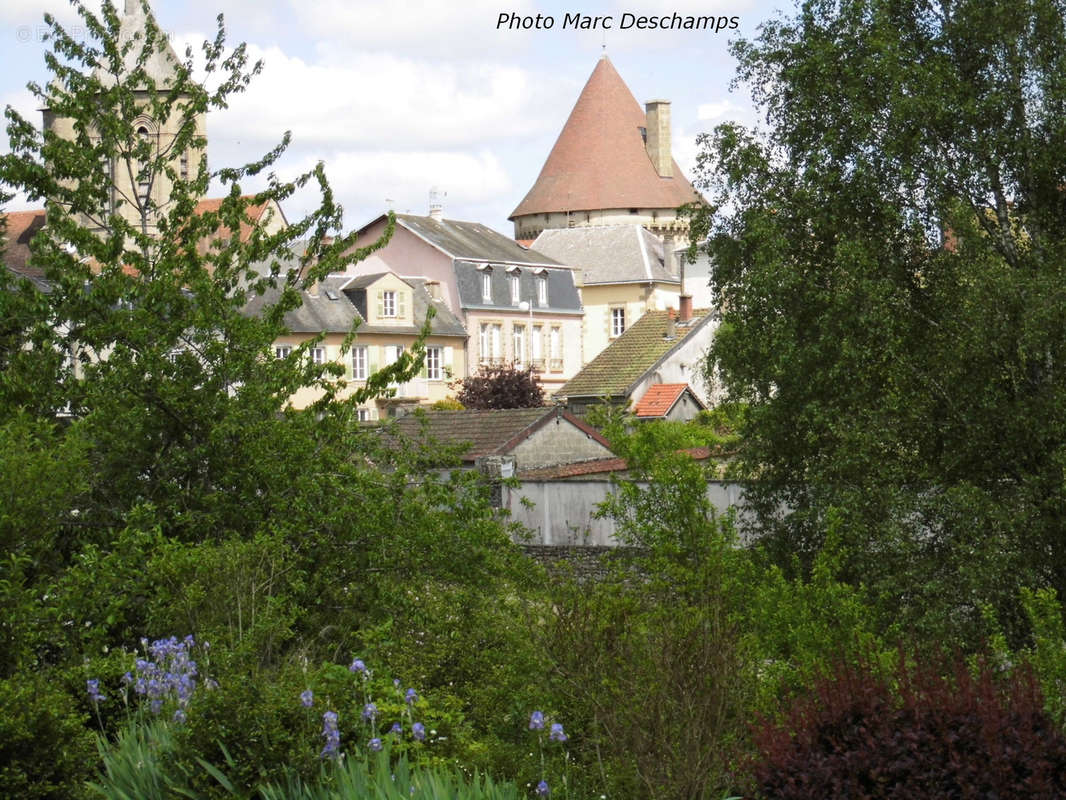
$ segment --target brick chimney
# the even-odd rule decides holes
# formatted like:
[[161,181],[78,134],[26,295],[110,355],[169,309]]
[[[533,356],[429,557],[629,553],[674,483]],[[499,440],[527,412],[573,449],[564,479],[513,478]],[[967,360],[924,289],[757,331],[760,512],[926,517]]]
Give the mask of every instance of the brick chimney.
[[670,121],[670,101],[664,100],[653,100],[646,103],[646,150],[658,175],[665,178],[673,178],[671,148]]
[[687,322],[691,320],[693,315],[693,299],[691,295],[685,294],[684,293],[680,295],[679,302],[679,316],[681,322]]

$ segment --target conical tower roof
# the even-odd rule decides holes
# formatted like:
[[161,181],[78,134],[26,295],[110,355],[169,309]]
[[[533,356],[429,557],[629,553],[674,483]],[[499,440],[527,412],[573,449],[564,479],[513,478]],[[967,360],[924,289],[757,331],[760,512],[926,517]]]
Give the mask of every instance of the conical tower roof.
[[646,124],[645,113],[608,58],[602,55],[581,93],[534,185],[511,215],[511,219],[537,213],[633,208],[646,209],[672,209],[699,198],[692,186],[674,161],[672,179],[659,176],[647,152],[641,130]]

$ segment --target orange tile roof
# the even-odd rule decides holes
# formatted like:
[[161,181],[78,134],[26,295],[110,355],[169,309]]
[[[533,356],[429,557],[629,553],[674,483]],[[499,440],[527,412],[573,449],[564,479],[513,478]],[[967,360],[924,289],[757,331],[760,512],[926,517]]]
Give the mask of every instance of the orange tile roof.
[[645,113],[607,57],[603,55],[590,76],[534,185],[509,218],[536,213],[625,208],[672,209],[699,198],[675,161],[673,178],[659,177],[647,153],[640,129],[646,126]]
[[43,277],[43,270],[29,265],[29,243],[35,234],[45,225],[45,209],[34,209],[34,210],[10,212],[2,215],[6,221],[6,229],[3,246],[3,261],[9,268],[18,273],[30,277]]
[[634,408],[635,415],[639,418],[643,417],[656,418],[664,417],[687,389],[688,385],[684,383],[678,384],[659,384],[651,386]]

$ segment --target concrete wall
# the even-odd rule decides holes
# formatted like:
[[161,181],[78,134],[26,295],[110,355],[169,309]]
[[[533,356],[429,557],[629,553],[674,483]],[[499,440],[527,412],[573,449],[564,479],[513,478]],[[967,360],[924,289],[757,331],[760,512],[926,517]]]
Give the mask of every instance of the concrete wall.
[[[598,507],[615,488],[605,475],[585,480],[525,481],[517,488],[504,487],[502,500],[514,519],[532,530],[534,535],[526,544],[537,545],[576,546],[580,545],[617,546],[613,521],[609,519],[595,519],[594,515]],[[708,482],[707,495],[712,505],[720,514],[732,507],[743,508],[743,488],[739,483]],[[523,498],[533,504],[530,509],[522,502]]]

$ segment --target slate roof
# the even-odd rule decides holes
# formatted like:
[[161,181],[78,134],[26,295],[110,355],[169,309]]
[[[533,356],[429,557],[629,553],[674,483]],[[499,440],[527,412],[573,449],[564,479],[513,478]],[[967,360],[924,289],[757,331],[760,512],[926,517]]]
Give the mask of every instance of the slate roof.
[[623,397],[628,395],[638,381],[683,342],[704,327],[711,319],[709,312],[696,312],[688,323],[675,323],[674,338],[667,338],[670,320],[677,314],[673,311],[653,311],[648,311],[556,392],[556,397]]
[[634,408],[635,417],[650,419],[665,417],[684,394],[687,390],[697,404],[702,408],[703,404],[689,389],[688,384],[682,383],[678,384],[657,384],[650,387]]
[[[466,328],[442,301],[435,300],[431,297],[422,280],[402,278],[412,289],[414,325],[369,325],[358,308],[357,291],[346,286],[353,280],[350,276],[334,275],[319,281],[317,295],[306,291],[301,292],[302,303],[300,307],[287,313],[284,318],[285,325],[292,333],[347,333],[355,322],[359,321],[358,333],[383,333],[403,335],[417,335],[426,316],[428,307],[432,305],[436,312],[431,323],[431,336],[466,336]],[[280,295],[281,288],[271,288],[262,295],[251,298],[244,308],[244,313],[250,316],[259,315],[267,305],[275,303]]]
[[632,208],[672,209],[699,198],[675,161],[672,178],[663,178],[658,175],[647,152],[640,128],[647,126],[645,113],[607,57],[602,56],[588,80],[533,186],[511,215],[511,219],[533,213]]
[[397,223],[429,243],[454,259],[497,263],[560,266],[558,262],[542,254],[524,247],[511,238],[479,223],[450,220],[436,220],[428,216],[396,214]]
[[533,432],[560,416],[608,448],[610,446],[600,433],[580,419],[556,406],[517,409],[441,411],[429,411],[398,418],[395,423],[400,433],[411,438],[419,437],[424,423],[428,437],[443,445],[457,445],[469,443],[470,447],[463,455],[463,461],[472,462],[480,456],[508,454]]
[[553,258],[582,269],[584,285],[642,282],[659,282],[679,284],[679,277],[669,272],[664,266],[663,243],[659,238],[639,225],[615,225],[611,226],[591,226],[544,230],[534,242],[535,249]]
[[[510,277],[518,270],[520,299],[532,303],[533,312],[567,313],[582,313],[582,304],[575,284],[572,270],[565,268],[508,267],[502,264],[491,265],[486,270],[485,265],[466,261],[457,261],[454,265],[460,304],[464,309],[490,309],[514,311],[518,307],[511,302]],[[537,281],[541,275],[547,280],[547,306],[537,305]],[[492,290],[490,303],[485,302],[482,290],[482,276],[487,271],[490,275]]]

